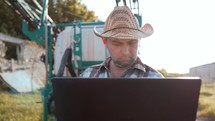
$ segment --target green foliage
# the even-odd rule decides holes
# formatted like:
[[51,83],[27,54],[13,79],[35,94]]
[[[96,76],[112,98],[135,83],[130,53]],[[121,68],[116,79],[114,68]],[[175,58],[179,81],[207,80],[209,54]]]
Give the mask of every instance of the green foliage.
[[23,36],[21,29],[22,30],[21,26],[22,20],[20,16],[19,18],[19,15],[15,13],[15,11],[7,5],[4,1],[5,0],[0,0],[0,7],[1,5],[0,14],[0,32],[3,33],[13,36],[17,37],[24,38],[24,34]]
[[162,69],[157,70],[165,77],[169,76],[168,75],[167,71],[166,70],[162,68]]
[[12,94],[5,92],[0,92],[0,98],[1,96],[0,103],[0,121],[38,121],[42,120],[42,103],[38,103],[38,102],[42,102],[41,96],[39,92],[38,92],[34,94]]
[[50,0],[49,3],[49,14],[51,17],[55,22],[56,23],[65,23],[69,22],[70,23],[76,21],[83,21],[88,22],[96,20],[98,20],[98,18],[96,17],[94,12],[87,9],[86,5],[82,4],[76,0],[67,0],[61,1],[63,0],[57,0],[57,1],[56,5],[53,1],[54,0]]

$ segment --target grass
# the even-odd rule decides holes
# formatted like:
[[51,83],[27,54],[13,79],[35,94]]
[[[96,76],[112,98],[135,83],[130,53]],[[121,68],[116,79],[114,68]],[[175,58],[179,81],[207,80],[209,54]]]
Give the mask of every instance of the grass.
[[198,111],[197,115],[201,117],[207,117],[213,121],[215,121],[215,82],[212,83],[212,82],[208,83],[203,83],[201,87],[199,102]]
[[5,91],[0,91],[0,121],[41,121],[42,119],[42,115],[43,103],[37,103],[43,101],[39,92],[37,92],[33,94],[12,94]]
[[[43,103],[39,103],[37,102],[42,102],[41,92],[37,92],[33,94],[12,94],[6,91],[4,91],[0,90],[0,121],[42,121],[43,109]],[[197,117],[207,117],[212,120],[210,121],[215,121],[215,82],[211,83],[203,83],[201,87],[199,102]]]

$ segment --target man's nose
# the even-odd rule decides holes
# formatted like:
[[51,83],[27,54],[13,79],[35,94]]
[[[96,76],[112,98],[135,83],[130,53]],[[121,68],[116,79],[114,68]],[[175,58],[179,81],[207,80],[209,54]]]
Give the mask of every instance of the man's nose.
[[122,47],[121,52],[121,53],[125,55],[129,54],[129,47],[126,46]]

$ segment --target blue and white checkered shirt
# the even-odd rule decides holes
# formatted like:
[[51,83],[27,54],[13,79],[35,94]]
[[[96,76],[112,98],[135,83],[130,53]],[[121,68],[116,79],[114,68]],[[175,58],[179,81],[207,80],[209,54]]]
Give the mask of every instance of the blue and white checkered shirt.
[[[145,64],[144,65],[138,57],[136,61],[131,68],[126,71],[121,77],[124,78],[141,78],[145,77],[154,78],[164,78],[164,76],[160,73],[154,69]],[[85,71],[80,74],[80,77],[89,78],[109,78],[111,74],[110,70],[108,69],[109,65],[108,65],[111,60],[111,58],[109,57],[101,64],[88,67]]]

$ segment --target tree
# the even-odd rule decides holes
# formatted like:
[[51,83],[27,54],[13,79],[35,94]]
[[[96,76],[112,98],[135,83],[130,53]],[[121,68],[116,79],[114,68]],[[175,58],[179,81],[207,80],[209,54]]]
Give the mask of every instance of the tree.
[[56,23],[65,23],[69,22],[70,23],[76,21],[83,21],[88,22],[98,20],[98,18],[96,17],[94,12],[87,9],[86,5],[82,4],[76,0],[57,0],[56,4],[53,0],[50,0],[49,5],[49,14],[51,17],[55,22]]
[[166,70],[162,68],[163,69],[158,69],[159,72],[165,77],[169,76],[168,75],[167,71]]
[[23,36],[21,29],[22,30],[21,26],[22,20],[19,16],[19,15],[15,13],[15,11],[8,6],[4,1],[5,0],[0,0],[0,7],[1,5],[0,14],[0,32],[5,34],[21,38],[24,38],[24,34]]

